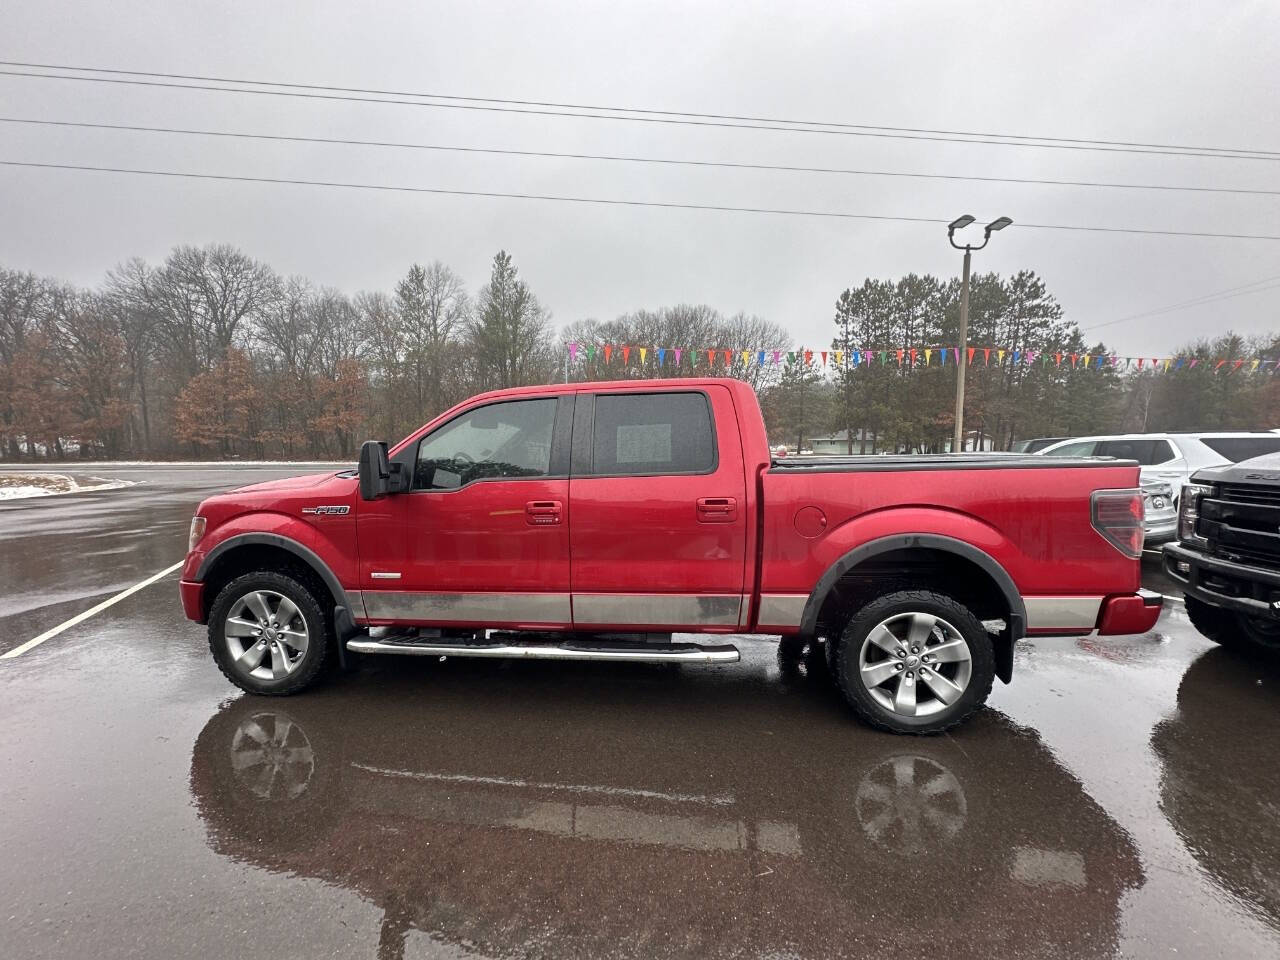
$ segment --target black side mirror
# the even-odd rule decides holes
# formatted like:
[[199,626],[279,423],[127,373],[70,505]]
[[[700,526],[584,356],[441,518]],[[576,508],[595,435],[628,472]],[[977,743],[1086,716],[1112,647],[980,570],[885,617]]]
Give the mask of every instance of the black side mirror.
[[390,473],[388,459],[387,445],[385,441],[367,441],[362,445],[358,467],[359,484],[361,499],[368,501],[376,500],[386,495],[390,488]]

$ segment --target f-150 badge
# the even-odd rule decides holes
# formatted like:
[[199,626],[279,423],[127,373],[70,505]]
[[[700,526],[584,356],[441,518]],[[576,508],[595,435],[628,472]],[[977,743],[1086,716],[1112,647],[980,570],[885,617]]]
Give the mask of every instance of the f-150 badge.
[[350,509],[350,505],[321,505],[302,508],[301,514],[324,515],[345,515],[349,513]]

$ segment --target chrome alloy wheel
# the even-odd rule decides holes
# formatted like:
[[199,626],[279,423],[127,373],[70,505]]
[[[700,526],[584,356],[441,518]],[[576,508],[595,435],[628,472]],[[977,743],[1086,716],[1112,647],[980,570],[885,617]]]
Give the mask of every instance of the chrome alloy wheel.
[[305,620],[296,604],[283,594],[269,590],[255,590],[239,598],[229,606],[224,629],[226,644],[236,669],[248,676],[263,680],[279,680],[293,672],[301,662],[309,647],[309,633]]
[[860,682],[881,707],[899,716],[922,717],[939,713],[958,700],[967,688],[972,674],[972,660],[968,645],[958,630],[943,619],[922,612],[908,612],[889,617],[871,630],[862,644],[858,663]]

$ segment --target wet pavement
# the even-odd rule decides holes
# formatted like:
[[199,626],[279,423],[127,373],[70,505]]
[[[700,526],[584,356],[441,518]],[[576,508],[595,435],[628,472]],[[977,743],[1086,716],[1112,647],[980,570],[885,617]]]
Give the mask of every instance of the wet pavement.
[[[202,628],[181,619],[174,574],[0,667],[0,955],[7,957],[925,957],[1270,957],[1280,955],[1280,666],[1238,658],[1199,639],[1174,601],[1148,636],[1021,643],[1012,686],[996,685],[988,710],[949,736],[908,739],[862,728],[843,706],[817,658],[779,659],[775,643],[742,639],[743,662],[725,667],[385,660],[295,698],[247,698],[226,683],[210,661]],[[0,504],[0,653],[181,559],[191,510],[205,492],[316,468],[131,467],[94,472],[147,482],[124,490]]]

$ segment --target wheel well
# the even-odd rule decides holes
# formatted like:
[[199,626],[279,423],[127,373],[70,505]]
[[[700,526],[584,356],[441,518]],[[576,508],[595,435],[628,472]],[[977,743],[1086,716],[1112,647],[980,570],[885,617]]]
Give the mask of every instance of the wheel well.
[[979,620],[1008,620],[1011,612],[1009,602],[1003,590],[990,573],[977,563],[947,550],[919,547],[909,547],[879,553],[852,566],[837,578],[823,599],[817,615],[816,635],[823,636],[837,634],[857,610],[876,597],[901,590],[926,589],[947,595],[969,608]]
[[321,576],[305,561],[287,549],[269,544],[250,543],[232,548],[219,556],[204,577],[203,616],[206,620],[213,602],[226,584],[244,574],[257,571],[273,571],[289,574],[310,587],[323,610],[331,611],[337,600]]

